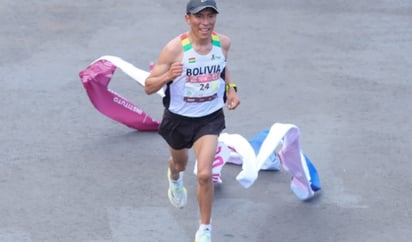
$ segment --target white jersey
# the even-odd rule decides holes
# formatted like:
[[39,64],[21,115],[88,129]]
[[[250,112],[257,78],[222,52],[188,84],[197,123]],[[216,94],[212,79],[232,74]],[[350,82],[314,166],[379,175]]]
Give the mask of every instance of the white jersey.
[[164,100],[164,104],[167,109],[173,113],[188,117],[202,117],[221,109],[224,105],[223,97],[225,89],[225,83],[221,75],[224,71],[226,61],[221,48],[219,38],[217,34],[213,32],[212,37],[212,49],[207,55],[199,55],[193,48],[187,34],[181,34],[182,47],[184,51],[182,62],[183,64],[183,73],[167,85]]

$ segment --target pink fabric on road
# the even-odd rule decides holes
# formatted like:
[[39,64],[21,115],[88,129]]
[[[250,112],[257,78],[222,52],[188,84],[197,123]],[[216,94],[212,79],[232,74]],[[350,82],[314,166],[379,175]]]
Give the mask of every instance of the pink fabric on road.
[[108,86],[116,69],[115,65],[109,61],[102,59],[100,59],[89,66],[84,70],[79,73],[81,80],[90,100],[95,107],[95,108],[108,117],[129,127],[141,131],[154,131],[158,129],[160,122],[154,119],[141,109],[129,101],[108,88]]

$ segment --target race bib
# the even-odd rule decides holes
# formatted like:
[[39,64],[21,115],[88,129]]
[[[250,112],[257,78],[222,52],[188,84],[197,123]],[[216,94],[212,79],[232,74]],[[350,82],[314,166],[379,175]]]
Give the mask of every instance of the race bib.
[[220,73],[215,73],[213,74],[207,74],[196,76],[188,76],[185,83],[184,100],[185,101],[190,103],[195,102],[205,102],[213,100],[217,98],[217,94],[219,83]]

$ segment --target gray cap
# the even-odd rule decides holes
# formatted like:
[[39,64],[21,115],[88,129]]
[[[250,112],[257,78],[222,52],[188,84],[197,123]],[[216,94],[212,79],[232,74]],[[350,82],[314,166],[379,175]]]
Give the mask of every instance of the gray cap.
[[187,13],[194,14],[199,12],[206,8],[211,8],[218,13],[217,6],[215,0],[189,0],[189,2],[187,4]]

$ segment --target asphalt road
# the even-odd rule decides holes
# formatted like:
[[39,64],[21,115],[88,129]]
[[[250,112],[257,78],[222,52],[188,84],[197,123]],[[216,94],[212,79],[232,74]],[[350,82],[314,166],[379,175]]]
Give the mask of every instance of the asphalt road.
[[[250,189],[243,189],[234,178],[241,168],[233,165],[224,166],[224,183],[217,188],[213,218],[213,242],[274,242],[278,241],[321,242],[367,242],[386,241],[409,242],[411,238],[411,151],[412,37],[412,2],[405,0],[349,0],[257,1],[218,1],[220,11],[216,31],[229,35],[233,41],[228,63],[233,79],[238,85],[242,103],[237,111],[226,111],[228,133],[238,133],[248,138],[277,122],[296,124],[301,130],[301,145],[318,169],[323,191],[310,202],[300,202],[289,189],[289,178],[287,172],[261,172],[257,181]],[[189,193],[188,207],[179,211],[169,204],[167,197],[166,163],[168,152],[163,140],[155,132],[137,132],[105,117],[92,107],[77,74],[96,58],[107,54],[121,57],[139,67],[148,69],[150,61],[155,61],[163,45],[171,38],[187,29],[184,19],[185,2],[179,1],[104,0],[76,1],[45,0],[41,1],[0,0],[0,54],[1,157],[0,162],[0,242],[116,242],[193,241],[198,224],[198,215],[195,194],[195,177],[191,172],[194,162],[192,157],[185,178]],[[146,95],[134,81],[118,71],[111,85],[113,89],[132,100],[155,117],[160,118],[162,110],[160,97]]]

